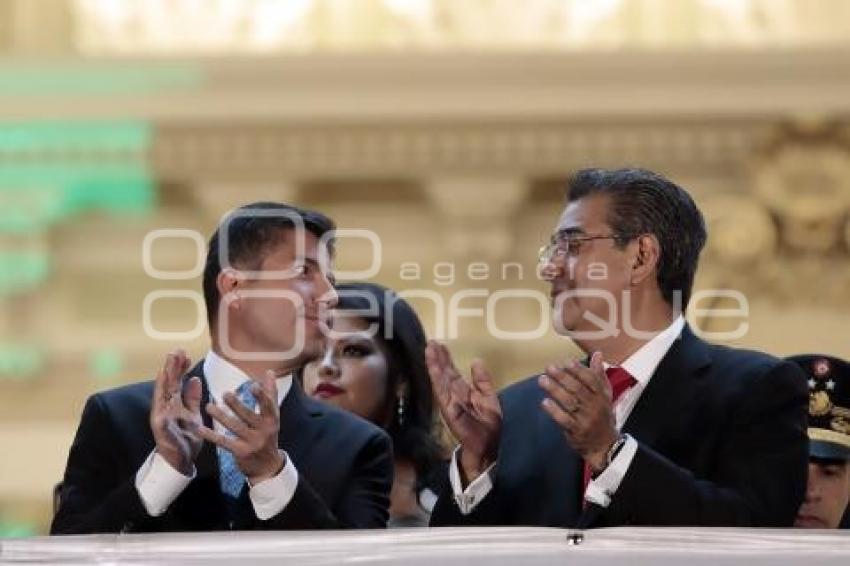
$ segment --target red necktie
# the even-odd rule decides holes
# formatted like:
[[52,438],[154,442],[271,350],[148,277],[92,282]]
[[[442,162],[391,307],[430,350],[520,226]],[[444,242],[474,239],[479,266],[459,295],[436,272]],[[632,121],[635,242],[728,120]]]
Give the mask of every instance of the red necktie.
[[[626,370],[621,367],[611,366],[606,370],[606,374],[612,389],[612,404],[616,404],[618,400],[624,392],[637,383],[637,380]],[[586,462],[584,468],[582,493],[584,493],[591,479],[591,468]]]
[[612,401],[615,405],[624,392],[637,383],[637,380],[626,370],[621,367],[615,366],[611,366],[606,370],[606,374],[612,389]]

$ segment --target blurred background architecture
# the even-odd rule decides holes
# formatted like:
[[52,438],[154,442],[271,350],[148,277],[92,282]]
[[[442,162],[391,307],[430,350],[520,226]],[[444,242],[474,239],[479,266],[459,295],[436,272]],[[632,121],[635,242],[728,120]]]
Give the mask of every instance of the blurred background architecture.
[[[577,167],[639,165],[660,170],[692,191],[710,222],[710,239],[699,276],[698,289],[732,289],[746,297],[747,313],[735,298],[703,298],[690,315],[705,333],[741,329],[732,342],[783,355],[814,350],[850,358],[850,1],[828,0],[0,0],[0,432],[0,535],[45,532],[50,516],[52,485],[59,480],[85,397],[97,390],[150,377],[169,349],[180,345],[199,358],[207,346],[200,296],[198,232],[205,239],[227,209],[252,200],[280,200],[321,208],[346,229],[370,229],[380,236],[380,252],[362,236],[341,241],[338,269],[373,271],[375,280],[407,292],[434,334],[446,337],[463,364],[479,355],[506,384],[576,350],[550,331],[546,290],[535,274],[536,252],[551,232],[563,202],[563,178]],[[454,337],[452,307],[481,310],[461,317]],[[529,289],[522,298],[505,298],[504,289]],[[522,332],[541,336],[533,340],[508,340]]]

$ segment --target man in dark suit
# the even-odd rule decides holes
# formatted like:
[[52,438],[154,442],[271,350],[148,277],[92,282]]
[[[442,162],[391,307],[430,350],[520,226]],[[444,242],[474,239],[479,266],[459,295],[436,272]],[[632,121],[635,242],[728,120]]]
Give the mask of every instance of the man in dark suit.
[[564,366],[548,365],[542,374],[524,380],[496,395],[491,377],[480,361],[473,362],[471,384],[461,377],[444,345],[432,342],[427,351],[429,370],[443,417],[460,444],[453,457],[448,479],[432,515],[431,525],[534,525],[584,528],[623,525],[791,526],[805,490],[807,453],[805,380],[796,366],[764,354],[710,345],[693,334],[680,313],[689,300],[699,255],[707,236],[702,216],[687,192],[658,174],[638,169],[606,170],[592,169],[579,171],[570,181],[568,202],[550,244],[541,251],[542,272],[551,285],[554,325],[590,355],[587,365],[574,360]]
[[190,362],[182,351],[171,352],[154,382],[139,383],[95,394],[88,400],[69,456],[58,510],[50,530],[53,534],[248,529],[378,528],[386,525],[393,469],[390,442],[384,431],[354,416],[310,400],[292,380],[292,371],[320,353],[326,311],[337,299],[327,275],[334,225],[322,214],[276,203],[254,203],[229,214],[210,241],[203,282],[212,342],[208,355],[189,372]]

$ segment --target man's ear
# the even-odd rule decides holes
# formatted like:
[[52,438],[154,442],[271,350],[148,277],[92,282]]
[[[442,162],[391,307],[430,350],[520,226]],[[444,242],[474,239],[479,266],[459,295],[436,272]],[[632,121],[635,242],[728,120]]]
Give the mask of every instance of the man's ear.
[[635,252],[633,259],[631,274],[631,283],[635,285],[640,283],[648,277],[654,277],[660,257],[661,252],[660,245],[656,237],[651,234],[645,234],[637,237]]
[[239,300],[238,290],[244,283],[244,277],[240,271],[230,268],[226,268],[219,273],[216,280],[217,288],[220,297],[225,298],[226,296],[231,303]]

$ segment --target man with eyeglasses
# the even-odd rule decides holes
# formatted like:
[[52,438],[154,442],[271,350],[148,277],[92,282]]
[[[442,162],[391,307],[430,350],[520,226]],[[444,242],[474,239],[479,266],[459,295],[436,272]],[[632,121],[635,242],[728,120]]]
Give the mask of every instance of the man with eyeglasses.
[[449,477],[432,514],[432,525],[525,525],[585,528],[624,525],[791,526],[804,495],[807,459],[805,380],[798,366],[761,353],[711,345],[696,336],[681,315],[690,297],[698,259],[707,237],[703,217],[688,193],[661,175],[643,169],[582,169],[569,181],[568,200],[550,244],[541,251],[542,273],[551,286],[554,326],[587,353],[588,360],[544,365],[541,372],[496,394],[492,378],[480,361],[473,362],[471,384],[462,378],[445,346],[432,341],[426,350],[428,366],[441,413],[459,443],[451,461]]

